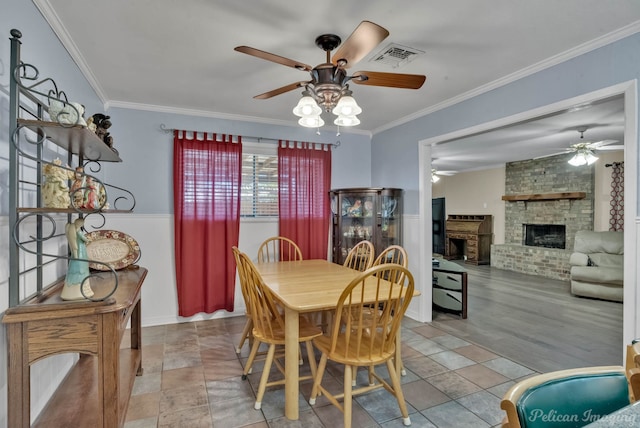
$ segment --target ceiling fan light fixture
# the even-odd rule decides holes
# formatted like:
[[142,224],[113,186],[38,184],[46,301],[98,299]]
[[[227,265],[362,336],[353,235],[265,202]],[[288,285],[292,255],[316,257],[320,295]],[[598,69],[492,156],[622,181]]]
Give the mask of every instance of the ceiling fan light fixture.
[[598,157],[594,156],[592,153],[588,153],[590,154],[587,154],[586,159],[587,164],[590,165],[594,163],[594,162],[598,160]]
[[324,125],[324,121],[320,117],[323,110],[335,114],[337,117],[333,123],[339,126],[348,127],[359,125],[361,121],[355,116],[363,111],[353,97],[351,92],[346,85],[342,87],[331,82],[330,84],[323,84],[309,85],[306,90],[302,93],[303,96],[293,110],[293,113],[301,118],[298,122],[301,126],[310,127],[319,127]]
[[307,94],[303,93],[303,96],[293,110],[293,114],[302,118],[309,117],[316,117],[320,115],[322,111],[313,97],[312,98],[306,90]]
[[355,116],[363,112],[362,111],[361,107],[357,104],[356,100],[352,97],[349,90],[349,94],[341,97],[335,107],[332,111],[333,114],[339,116]]
[[590,151],[592,150],[584,149],[579,151],[567,162],[573,166],[577,166],[590,165],[599,159]]
[[441,178],[437,175],[437,171],[436,169],[432,169],[431,172],[431,182],[434,183],[438,182],[440,179]]
[[298,122],[298,124],[304,127],[313,128],[318,128],[323,126],[324,122],[320,115],[316,115],[318,116],[313,116],[301,117]]
[[569,164],[573,166],[581,166],[586,164],[586,160],[585,159],[582,155],[578,154],[575,154],[568,162]]
[[360,124],[360,120],[354,115],[348,116],[344,115],[340,115],[334,120],[334,124],[338,126],[346,127],[355,126]]

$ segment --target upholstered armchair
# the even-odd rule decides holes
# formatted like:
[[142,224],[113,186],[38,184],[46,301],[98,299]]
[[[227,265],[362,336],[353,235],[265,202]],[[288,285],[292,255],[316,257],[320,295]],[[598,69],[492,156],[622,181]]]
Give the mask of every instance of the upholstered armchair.
[[624,253],[624,247],[623,232],[603,231],[587,231],[583,230],[576,233],[573,252],[570,257],[571,291],[573,295],[623,302],[623,285],[624,269],[623,265]]
[[562,370],[533,376],[517,383],[507,392],[501,402],[501,408],[508,414],[502,425],[503,428],[570,428],[581,427],[630,404],[628,381],[623,366],[604,366]]

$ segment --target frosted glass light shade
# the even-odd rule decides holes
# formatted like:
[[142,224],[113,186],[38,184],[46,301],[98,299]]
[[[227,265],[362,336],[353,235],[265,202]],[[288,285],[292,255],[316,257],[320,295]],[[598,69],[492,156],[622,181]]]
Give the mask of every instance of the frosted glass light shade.
[[353,97],[349,96],[342,96],[339,100],[336,106],[332,111],[333,115],[344,116],[354,116],[360,114],[362,110]]
[[581,166],[586,164],[586,162],[585,157],[580,154],[575,154],[568,162],[570,165],[575,166]]
[[309,96],[303,96],[293,110],[293,114],[300,117],[314,117],[318,116],[322,113],[322,109],[321,109],[313,98]]
[[354,115],[350,116],[339,116],[334,120],[334,124],[339,126],[346,127],[355,126],[359,124],[360,124],[360,120]]
[[298,122],[299,125],[310,128],[322,127],[325,123],[322,118],[318,115],[317,116],[309,117],[301,117]]
[[598,157],[594,156],[593,154],[589,153],[586,158],[586,161],[588,165],[590,165],[594,163],[594,162],[598,160]]
[[578,152],[567,162],[573,166],[590,165],[597,161],[599,157],[594,156],[591,152]]

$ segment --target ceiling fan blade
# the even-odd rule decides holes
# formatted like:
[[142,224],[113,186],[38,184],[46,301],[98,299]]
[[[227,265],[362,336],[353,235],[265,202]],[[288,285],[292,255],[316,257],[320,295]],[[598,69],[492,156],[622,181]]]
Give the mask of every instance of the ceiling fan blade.
[[364,71],[354,72],[352,81],[357,84],[388,87],[412,89],[419,89],[424,83],[427,77],[423,75],[406,74]]
[[603,146],[607,146],[619,142],[616,140],[603,140],[601,141],[593,142],[588,144],[590,148],[600,150],[604,149],[603,148]]
[[299,62],[274,54],[250,47],[246,46],[238,46],[233,50],[243,53],[263,59],[300,70],[305,71],[311,71],[313,67],[309,65]]
[[285,93],[298,88],[303,87],[311,81],[300,81],[270,91],[265,93],[254,96],[253,98],[258,99],[266,99]]
[[624,150],[624,145],[605,145],[607,146],[602,146],[596,147],[596,150],[599,151],[609,151]]
[[533,158],[533,160],[535,160],[549,157],[566,154],[572,153],[572,151],[568,149],[566,151],[553,153],[539,156]]
[[389,35],[388,30],[370,21],[362,21],[347,39],[337,50],[334,54],[332,59],[332,63],[337,66],[340,61],[342,67],[346,69],[358,62],[374,49],[378,45]]

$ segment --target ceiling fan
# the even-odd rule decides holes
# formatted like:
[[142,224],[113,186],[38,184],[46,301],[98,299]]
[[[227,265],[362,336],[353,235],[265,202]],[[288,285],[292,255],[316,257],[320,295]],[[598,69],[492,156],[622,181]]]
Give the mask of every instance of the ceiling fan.
[[435,183],[439,181],[441,176],[452,176],[458,173],[457,171],[441,171],[436,168],[432,168],[431,171],[431,182]]
[[[334,34],[324,34],[316,37],[315,44],[326,53],[326,62],[314,67],[294,60],[247,46],[236,46],[236,51],[310,73],[310,80],[295,82],[253,97],[257,99],[267,99],[300,88],[305,88],[303,96],[293,113],[301,117],[299,123],[304,126],[315,127],[322,126],[320,116],[322,110],[335,113],[338,117],[334,123],[341,126],[352,126],[360,123],[356,116],[362,111],[351,96],[348,83],[353,82],[357,84],[397,88],[420,89],[427,77],[423,75],[405,74],[368,71],[358,71],[348,76],[347,70],[367,55],[390,34],[386,29],[370,21],[362,21],[342,45],[342,39]],[[332,58],[331,52],[338,47]]]
[[563,151],[534,158],[536,159],[558,155],[568,153],[574,153],[574,156],[568,161],[572,166],[590,165],[598,159],[595,155],[595,151],[616,150],[621,150],[625,147],[621,145],[610,145],[619,141],[613,140],[605,140],[594,142],[584,141],[584,133],[588,130],[588,126],[583,126],[576,129],[580,134],[580,141],[571,145]]

